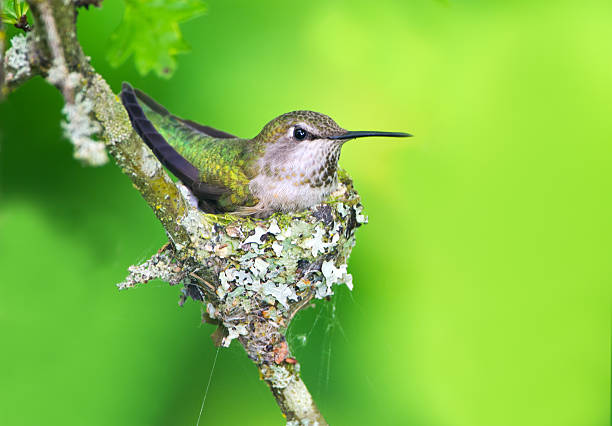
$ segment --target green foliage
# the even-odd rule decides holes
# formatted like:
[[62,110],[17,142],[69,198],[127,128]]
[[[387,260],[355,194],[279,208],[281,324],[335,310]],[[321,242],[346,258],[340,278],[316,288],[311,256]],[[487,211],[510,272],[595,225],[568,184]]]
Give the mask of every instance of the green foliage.
[[122,64],[133,54],[136,67],[140,75],[146,75],[153,69],[159,77],[170,78],[176,67],[175,56],[179,53],[189,52],[189,47],[184,41],[178,24],[203,14],[206,9],[204,3],[199,0],[156,0],[152,1],[142,0],[127,0],[123,19],[111,38],[111,45],[107,57],[112,66],[116,67]]
[[[124,3],[104,0],[102,9],[79,10],[79,41],[116,92],[127,78],[179,115],[243,136],[253,136],[268,120],[285,111],[308,108],[327,113],[345,127],[412,131],[416,137],[400,141],[368,140],[346,142],[339,163],[352,174],[371,222],[358,230],[348,269],[354,278],[354,292],[340,286],[332,301],[300,313],[291,327],[292,354],[301,362],[303,378],[331,425],[494,426],[610,426],[610,309],[612,233],[612,167],[612,84],[611,79],[612,1],[449,1],[450,8],[433,1],[301,1],[299,13],[287,1],[205,0],[211,12],[204,25],[194,25],[186,35],[191,46],[207,53],[180,56],[181,77],[165,84],[100,64]],[[195,426],[216,352],[209,337],[215,327],[200,323],[200,306],[189,302],[179,309],[180,289],[157,280],[132,291],[118,292],[113,285],[125,278],[127,266],[148,259],[168,239],[156,218],[117,167],[84,168],[72,158],[70,144],[61,140],[59,94],[38,77],[11,94],[0,109],[0,426]],[[219,351],[200,425],[284,426],[277,407],[244,351],[238,345]]]
[[1,18],[4,23],[9,24],[17,25],[24,20],[27,13],[29,9],[29,5],[25,1],[21,0],[13,0],[12,2],[10,1],[5,2],[1,14]]

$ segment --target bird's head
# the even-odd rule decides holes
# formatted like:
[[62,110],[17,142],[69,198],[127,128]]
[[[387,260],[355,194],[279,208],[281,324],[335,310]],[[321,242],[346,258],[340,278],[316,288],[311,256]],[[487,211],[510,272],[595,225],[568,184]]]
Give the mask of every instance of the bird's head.
[[327,115],[312,111],[294,111],[282,115],[269,122],[256,137],[255,139],[261,142],[285,145],[309,143],[310,142],[326,142],[333,145],[340,145],[349,140],[361,137],[373,136],[392,137],[406,137],[411,135],[406,133],[394,132],[360,131],[348,131],[339,126],[336,122]]

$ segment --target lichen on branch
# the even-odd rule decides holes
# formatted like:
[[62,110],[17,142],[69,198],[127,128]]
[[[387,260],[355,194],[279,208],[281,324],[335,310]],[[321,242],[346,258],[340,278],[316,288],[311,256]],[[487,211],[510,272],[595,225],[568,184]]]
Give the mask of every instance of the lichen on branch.
[[10,38],[11,46],[6,52],[3,59],[4,83],[7,87],[2,86],[5,96],[10,88],[14,87],[32,76],[32,70],[30,62],[31,46],[30,42],[31,36],[22,34],[18,34]]
[[150,151],[133,130],[126,112],[106,82],[91,66],[76,38],[74,2],[59,0],[30,1],[36,24],[29,36],[16,39],[2,64],[7,76],[3,90],[15,87],[34,75],[42,75],[64,95],[66,121],[63,125],[67,137],[75,144],[75,157],[94,165],[104,164],[107,152],[129,178],[160,221],[170,242],[141,265],[129,267],[129,276],[118,287],[128,288],[157,278],[182,287],[181,305],[189,298],[202,303],[203,320],[219,325],[213,337],[217,345],[228,346],[236,339],[259,368],[263,380],[267,383],[289,424],[326,425],[300,376],[300,365],[292,355],[285,337],[287,327],[297,312],[310,305],[312,299],[328,299],[334,292],[334,285],[345,284],[352,290],[352,278],[347,271],[347,261],[355,241],[355,229],[366,221],[359,198],[347,174],[341,171],[339,188],[327,201],[302,212],[287,214],[277,213],[266,219],[204,214],[186,188],[173,182]]

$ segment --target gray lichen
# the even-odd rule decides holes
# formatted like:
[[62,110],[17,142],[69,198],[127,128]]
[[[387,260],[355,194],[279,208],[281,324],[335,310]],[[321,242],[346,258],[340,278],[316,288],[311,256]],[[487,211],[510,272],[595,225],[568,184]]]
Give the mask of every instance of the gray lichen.
[[308,419],[303,419],[301,420],[291,420],[287,421],[286,426],[320,426],[320,423],[316,421],[312,421]]
[[148,148],[143,144],[141,151],[142,158],[141,159],[142,167],[142,171],[150,178],[154,176],[158,173],[161,166],[159,162],[155,157],[149,148]]
[[[75,157],[87,164],[95,166],[106,164],[108,160],[104,144],[91,138],[101,130],[100,125],[90,117],[93,109],[93,101],[82,92],[78,92],[72,101],[67,101],[62,111],[67,119],[62,124],[65,137],[71,141],[75,148]],[[25,36],[20,34],[15,36],[11,39],[12,46],[6,53],[4,60],[7,80],[18,81],[29,77],[32,72],[30,62],[32,35]],[[55,58],[52,65],[47,72],[47,80],[54,85],[62,87],[72,93],[79,87],[84,79],[80,73],[68,71],[65,64],[62,60]]]
[[87,98],[94,100],[94,114],[97,120],[102,124],[103,130],[103,136],[109,146],[113,146],[120,143],[124,143],[129,139],[132,134],[132,128],[125,111],[120,103],[114,95],[106,82],[99,74],[95,74],[90,80],[90,84],[87,90]]
[[55,58],[52,65],[47,72],[47,81],[54,85],[59,86],[61,85],[65,87],[70,90],[74,90],[77,86],[82,78],[81,74],[74,72],[68,72],[68,71],[65,65],[59,58]]
[[69,93],[70,97],[65,97],[66,102],[62,110],[66,120],[61,123],[65,137],[73,143],[75,149],[74,157],[87,165],[98,166],[106,164],[108,160],[104,143],[93,139],[102,129],[99,123],[93,119],[94,105],[94,100],[82,86],[87,82],[84,76],[77,72],[69,72],[64,61],[63,57],[56,57],[47,72],[46,78],[49,83],[61,88],[65,93]]
[[148,260],[142,264],[137,266],[129,266],[129,274],[123,282],[118,284],[119,290],[123,289],[133,287],[137,284],[144,283],[154,279],[160,279],[174,285],[180,282],[183,277],[182,269],[174,264],[170,255],[164,251],[154,255]]
[[299,365],[286,366],[288,365],[263,365],[260,370],[263,377],[268,383],[273,392],[279,396],[283,403],[291,407],[292,418],[287,417],[287,425],[306,426],[327,425],[321,417],[316,415],[313,409],[314,405],[311,395],[307,390],[304,383],[299,377]]
[[341,174],[341,182],[338,190],[324,203],[299,213],[287,214],[276,213],[264,221],[230,215],[208,215],[198,210],[189,191],[179,186],[188,208],[178,223],[187,230],[191,240],[187,246],[175,246],[171,254],[169,250],[130,270],[130,277],[118,286],[123,289],[157,277],[173,284],[183,283],[185,295],[204,303],[207,317],[219,323],[226,331],[220,344],[227,346],[235,339],[239,339],[252,359],[259,363],[269,364],[282,362],[289,354],[279,357],[277,349],[285,343],[284,332],[295,312],[305,306],[312,297],[322,299],[333,295],[333,285],[345,284],[352,290],[352,277],[347,271],[347,260],[355,243],[354,229],[367,220],[363,213],[358,194],[353,190],[351,181],[346,174]]
[[[85,97],[83,93],[78,93],[75,98],[74,103],[66,103],[62,111],[67,118],[62,124],[65,137],[69,139],[73,144],[75,148],[74,157],[89,165],[98,166],[106,164],[108,161],[104,143],[92,139],[92,136],[100,131],[100,127],[98,123],[90,118],[90,114],[93,109],[93,104],[91,100]],[[69,75],[67,78],[75,78]]]
[[22,34],[18,34],[11,38],[11,47],[7,51],[4,58],[5,64],[5,68],[7,72],[6,79],[9,80],[17,80],[29,76],[31,73],[31,68],[29,60],[30,50],[30,45],[28,37]]
[[273,388],[280,389],[284,389],[288,387],[294,379],[294,374],[282,366],[272,365],[267,365],[262,369],[262,373]]

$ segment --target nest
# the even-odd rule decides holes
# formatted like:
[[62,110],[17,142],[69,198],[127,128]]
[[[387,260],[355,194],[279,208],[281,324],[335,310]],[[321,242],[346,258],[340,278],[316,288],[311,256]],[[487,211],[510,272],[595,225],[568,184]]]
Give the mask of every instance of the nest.
[[[191,242],[187,247],[170,243],[143,264],[129,268],[130,274],[118,287],[122,289],[159,278],[173,285],[182,284],[181,305],[189,298],[202,303],[204,320],[220,325],[213,335],[216,344],[228,347],[233,339],[239,339],[250,358],[259,364],[278,364],[292,361],[285,339],[285,331],[294,315],[313,299],[326,299],[333,294],[333,285],[345,284],[352,290],[352,277],[347,271],[347,261],[355,241],[354,230],[367,221],[359,197],[346,173],[341,172],[338,189],[326,202],[299,213],[282,214],[278,212],[264,220],[224,215],[203,214],[192,202],[186,213],[178,222],[190,235]],[[192,197],[187,188],[181,188],[184,197]]]

